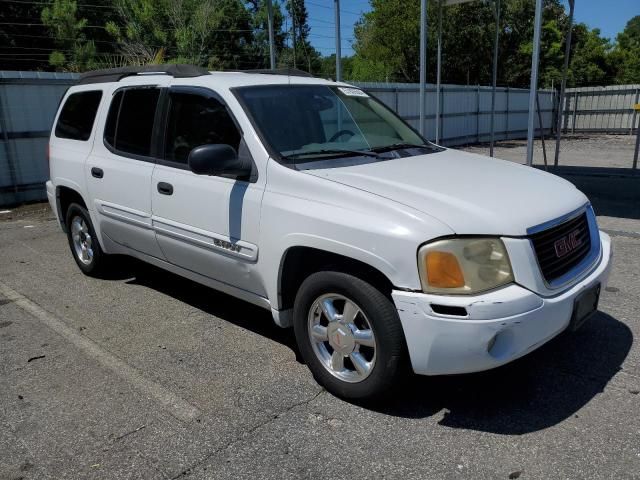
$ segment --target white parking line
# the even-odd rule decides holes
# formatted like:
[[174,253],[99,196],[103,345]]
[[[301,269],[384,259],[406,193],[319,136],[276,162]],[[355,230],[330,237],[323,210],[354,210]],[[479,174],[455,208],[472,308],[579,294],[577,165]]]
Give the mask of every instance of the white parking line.
[[0,294],[39,320],[52,330],[64,338],[106,368],[126,381],[146,396],[152,398],[178,420],[185,422],[189,422],[201,415],[200,410],[196,407],[159,384],[145,377],[136,369],[107,351],[87,337],[78,333],[64,322],[26,297],[12,289],[0,281]]

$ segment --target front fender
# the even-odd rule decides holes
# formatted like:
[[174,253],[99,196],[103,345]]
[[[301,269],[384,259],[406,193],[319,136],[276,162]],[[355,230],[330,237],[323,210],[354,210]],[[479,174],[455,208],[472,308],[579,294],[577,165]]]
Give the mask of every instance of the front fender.
[[419,245],[432,238],[452,234],[451,230],[446,225],[423,213],[385,198],[331,181],[278,165],[271,161],[268,172],[268,184],[262,203],[260,246],[261,251],[259,261],[265,281],[265,289],[273,306],[278,305],[279,275],[283,258],[291,247],[308,247],[348,257],[366,264],[384,274],[395,287],[416,290],[421,289],[417,266],[417,250]]

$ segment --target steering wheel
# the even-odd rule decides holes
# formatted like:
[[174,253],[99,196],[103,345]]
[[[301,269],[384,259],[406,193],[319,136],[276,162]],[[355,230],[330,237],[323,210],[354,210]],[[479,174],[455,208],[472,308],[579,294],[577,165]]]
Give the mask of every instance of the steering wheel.
[[349,137],[352,137],[356,134],[350,130],[344,129],[340,130],[333,135],[329,140],[329,142],[333,142],[343,135],[349,135]]

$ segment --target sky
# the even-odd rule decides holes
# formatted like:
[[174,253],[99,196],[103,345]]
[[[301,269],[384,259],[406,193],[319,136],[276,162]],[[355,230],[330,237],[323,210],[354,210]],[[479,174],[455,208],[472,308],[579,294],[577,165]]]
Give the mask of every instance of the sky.
[[[599,28],[603,36],[615,40],[616,34],[623,30],[627,21],[636,15],[640,15],[640,0],[575,0],[575,16],[576,22],[582,22],[593,28]],[[309,24],[311,28],[311,43],[324,55],[329,55],[335,52],[334,13],[334,0],[305,0],[309,17]],[[353,54],[351,46],[353,39],[353,27],[362,12],[367,12],[370,8],[368,0],[340,0],[341,11],[342,53],[344,57]],[[562,0],[566,7],[568,13],[568,0]]]
[[[575,21],[585,23],[592,28],[600,28],[602,36],[615,40],[616,35],[623,30],[628,20],[637,15],[640,15],[640,0],[576,0],[575,5]],[[567,10],[568,12],[568,2],[564,1]]]

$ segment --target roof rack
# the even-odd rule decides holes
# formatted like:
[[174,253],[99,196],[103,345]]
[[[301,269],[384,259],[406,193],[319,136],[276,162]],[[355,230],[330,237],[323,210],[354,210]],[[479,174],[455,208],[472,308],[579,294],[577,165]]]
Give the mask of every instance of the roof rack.
[[282,75],[304,77],[315,77],[310,73],[299,69],[293,68],[279,68],[275,69],[259,69],[239,70],[239,72],[253,74],[263,74]]
[[109,82],[116,82],[126,77],[141,74],[164,74],[172,76],[176,78],[185,78],[196,77],[209,74],[208,70],[202,67],[184,64],[165,64],[161,65],[128,66],[117,68],[96,70],[81,74],[78,84],[85,84]]

